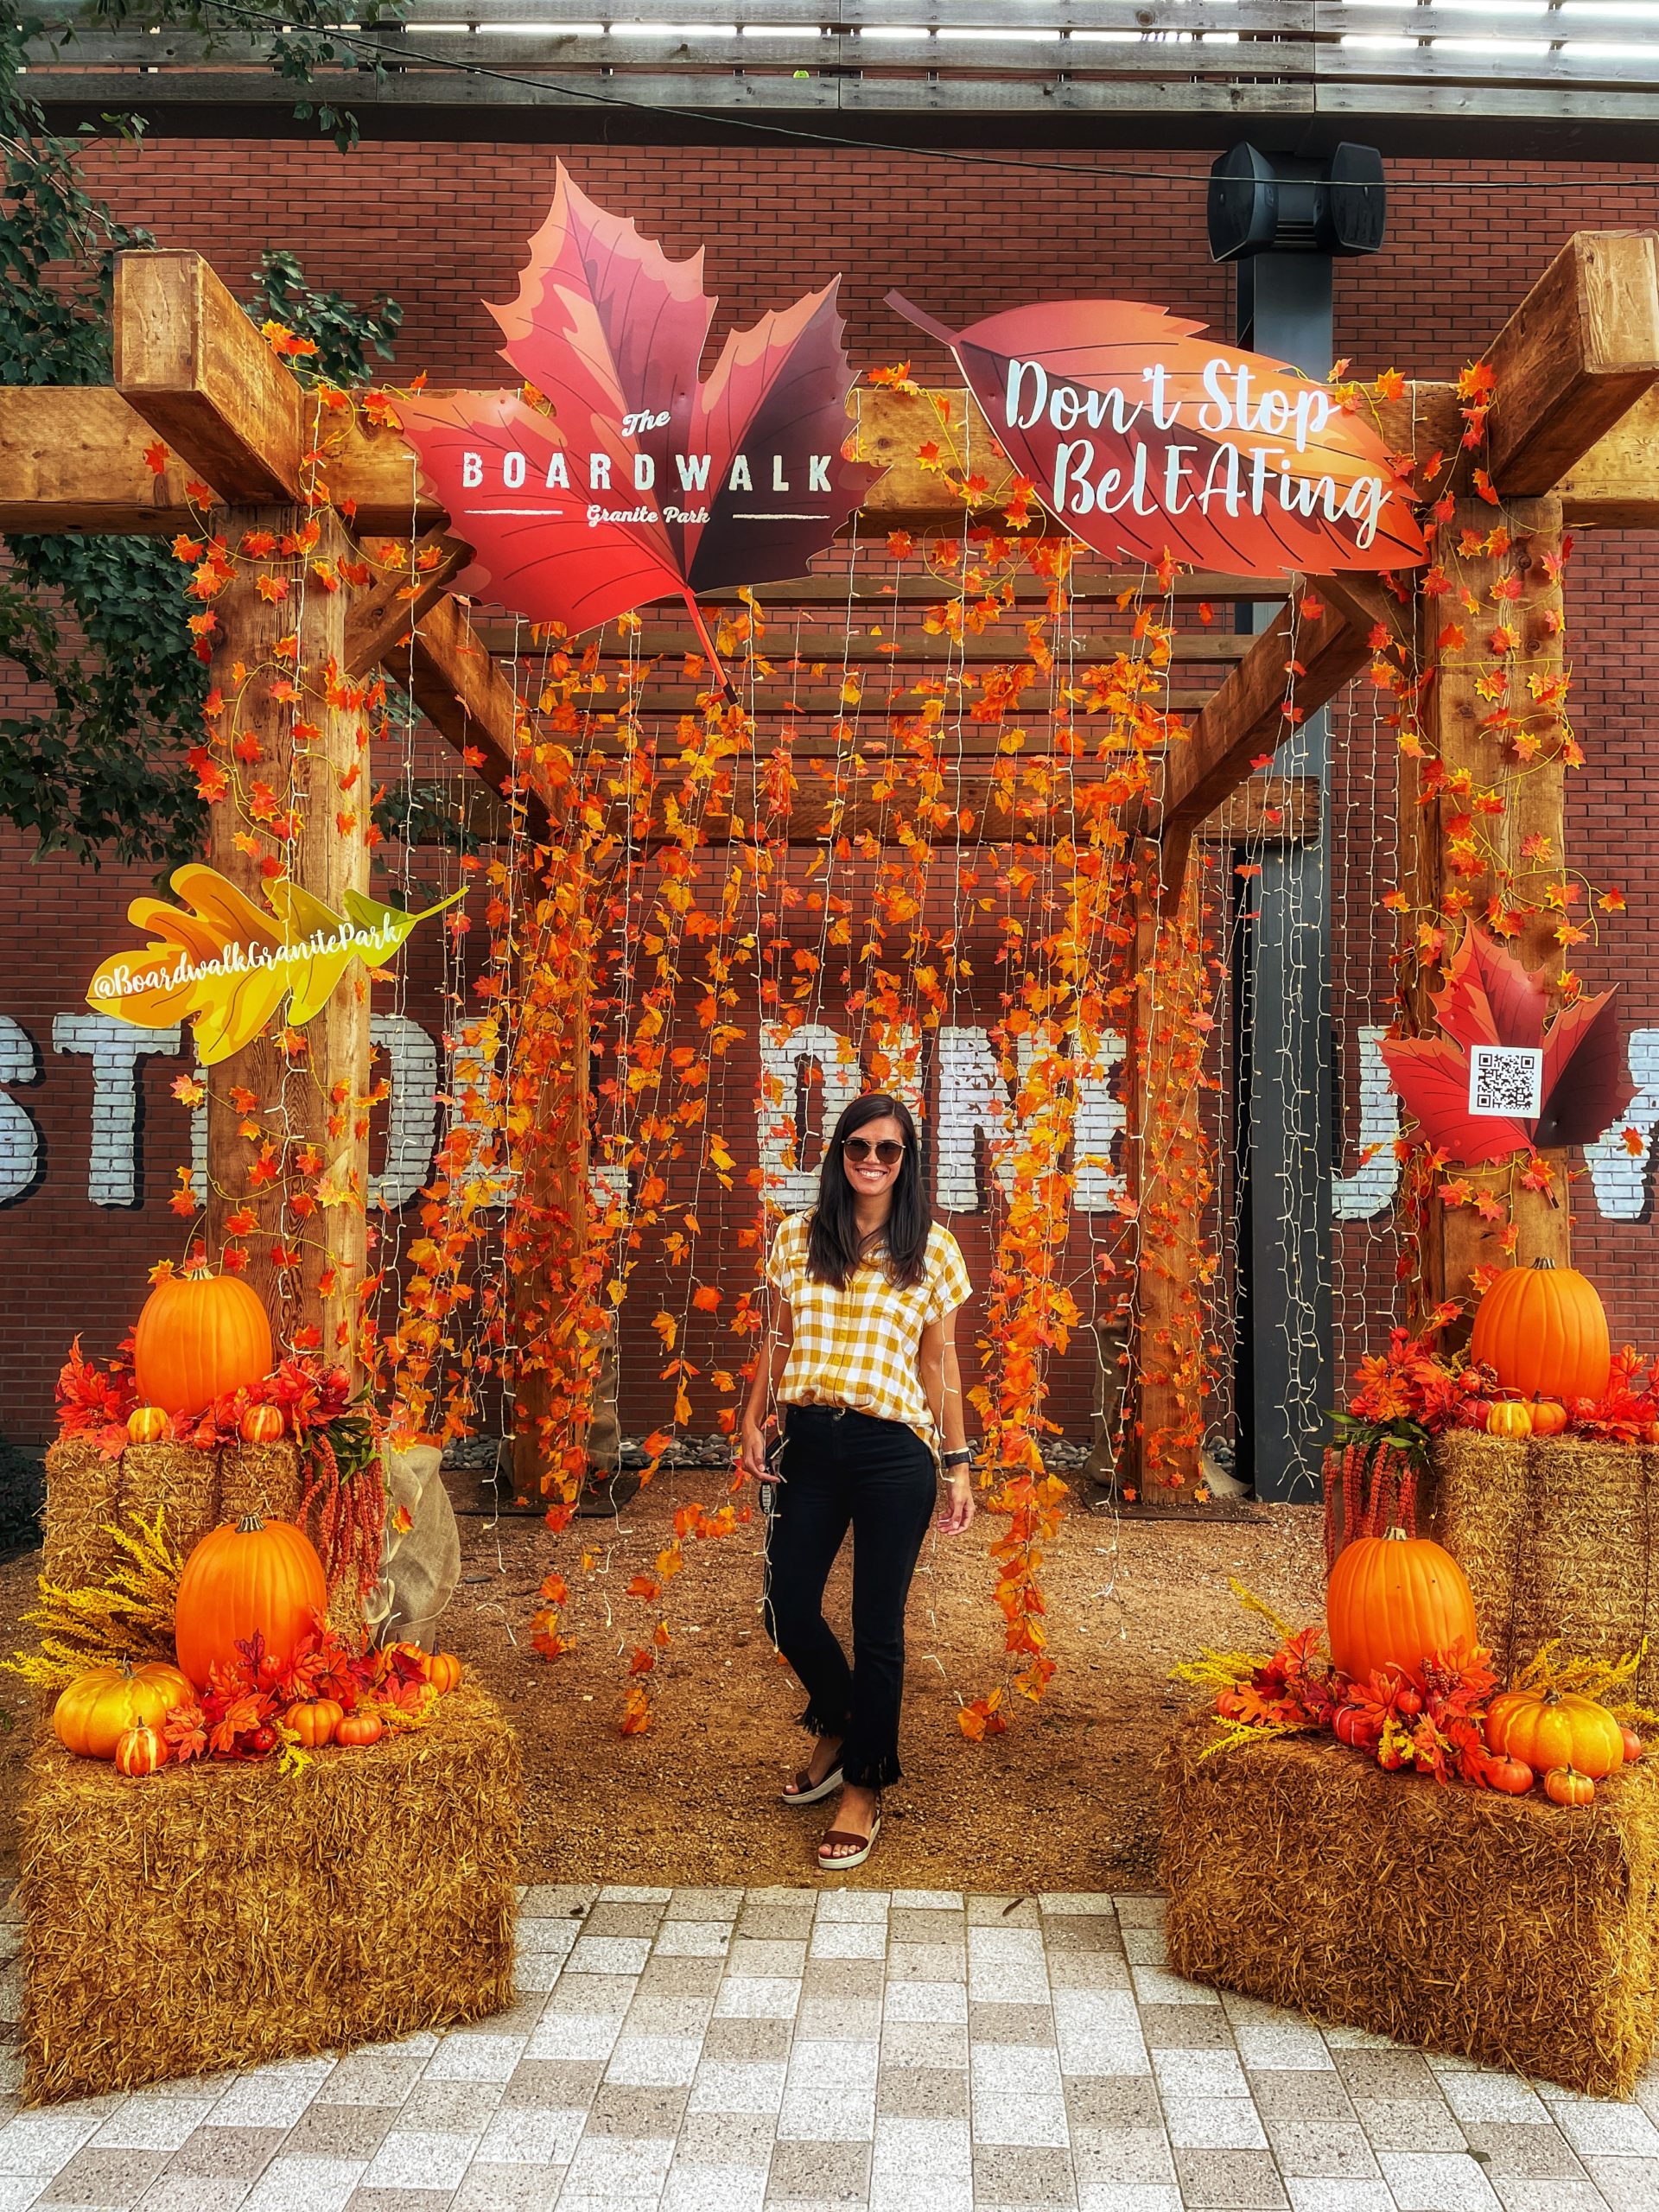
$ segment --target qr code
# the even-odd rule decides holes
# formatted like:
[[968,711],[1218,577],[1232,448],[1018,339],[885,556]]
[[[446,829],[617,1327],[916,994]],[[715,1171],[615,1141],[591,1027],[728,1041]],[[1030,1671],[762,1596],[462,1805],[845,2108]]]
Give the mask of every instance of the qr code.
[[1536,1118],[1541,1111],[1541,1076],[1543,1055],[1541,1050],[1480,1046],[1471,1048],[1469,1110],[1474,1116]]

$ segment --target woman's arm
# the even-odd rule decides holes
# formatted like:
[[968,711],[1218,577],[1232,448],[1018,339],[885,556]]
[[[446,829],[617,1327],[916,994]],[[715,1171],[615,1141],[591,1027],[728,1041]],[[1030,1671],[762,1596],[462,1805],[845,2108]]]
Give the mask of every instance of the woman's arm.
[[760,1349],[748,1395],[741,1413],[738,1469],[759,1482],[765,1475],[768,1408],[780,1382],[792,1343],[792,1314],[787,1301],[781,1300]]
[[[918,1356],[924,1387],[945,1452],[966,1448],[965,1407],[955,1338],[956,1309],[925,1328]],[[959,1534],[971,1523],[975,1511],[970,1468],[960,1465],[946,1471],[949,1497],[939,1523],[943,1534]]]

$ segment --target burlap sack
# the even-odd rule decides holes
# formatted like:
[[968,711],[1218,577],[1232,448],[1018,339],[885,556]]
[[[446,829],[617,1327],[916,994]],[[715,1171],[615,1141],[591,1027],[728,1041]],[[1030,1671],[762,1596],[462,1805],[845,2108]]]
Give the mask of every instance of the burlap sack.
[[461,1574],[461,1545],[454,1509],[441,1475],[441,1453],[435,1446],[414,1446],[405,1452],[387,1449],[385,1461],[388,1517],[379,1581],[365,1603],[365,1618],[377,1643],[415,1642],[429,1650],[436,1648],[436,1623],[453,1595]]

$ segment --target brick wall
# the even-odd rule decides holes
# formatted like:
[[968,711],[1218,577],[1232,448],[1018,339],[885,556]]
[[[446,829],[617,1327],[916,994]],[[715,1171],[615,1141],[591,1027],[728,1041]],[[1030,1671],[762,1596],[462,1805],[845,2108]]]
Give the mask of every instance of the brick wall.
[[[573,175],[600,202],[625,208],[676,254],[707,247],[706,286],[721,296],[718,329],[842,273],[850,353],[861,366],[912,355],[921,374],[944,375],[946,364],[880,302],[891,286],[959,322],[1018,300],[1109,291],[1154,299],[1225,331],[1231,281],[1207,260],[1199,156],[1066,152],[1066,174],[1045,174],[1039,156],[997,168],[876,151],[582,146],[569,151]],[[165,244],[195,246],[240,286],[265,245],[293,248],[314,283],[395,295],[407,312],[397,373],[426,370],[435,383],[497,380],[485,300],[510,298],[524,240],[546,213],[557,146],[370,144],[345,157],[321,143],[168,138],[92,156],[94,186]],[[129,872],[28,864],[10,849],[0,880],[11,969],[0,1007],[36,1048],[42,1079],[22,1082],[26,1046],[0,1032],[15,1097],[39,1128],[41,1169],[30,1190],[0,1208],[0,1336],[8,1353],[10,1433],[38,1436],[49,1422],[50,1379],[77,1329],[91,1351],[111,1349],[137,1310],[146,1267],[180,1240],[165,1198],[188,1143],[187,1117],[167,1088],[184,1063],[156,1055],[142,1063],[142,1173],[136,1206],[89,1205],[92,1067],[53,1047],[53,1017],[78,1009],[94,957],[119,941],[125,901],[146,884]],[[1450,375],[1494,330],[1560,240],[1573,229],[1643,222],[1649,200],[1619,167],[1393,162],[1389,242],[1382,256],[1338,268],[1338,344],[1361,369]],[[1630,911],[1580,964],[1591,982],[1620,982],[1626,1027],[1659,1028],[1659,882],[1647,727],[1659,680],[1652,612],[1659,600],[1659,541],[1612,535],[1581,541],[1570,581],[1579,719],[1592,767],[1574,784],[1569,852],[1592,880],[1620,883]],[[1338,1006],[1346,1044],[1366,1017],[1386,1020],[1386,940],[1370,900],[1378,888],[1373,779],[1389,806],[1389,756],[1352,714],[1340,722],[1338,808]],[[1617,1334],[1649,1337],[1649,1223],[1603,1218],[1586,1185],[1575,1194],[1580,1252],[1607,1294]],[[1394,1255],[1386,1217],[1342,1232],[1338,1308],[1349,1355],[1388,1303]],[[640,1426],[656,1415],[652,1345],[634,1337],[655,1309],[654,1283],[642,1280],[626,1352]],[[411,951],[407,1010],[435,1032],[443,1024],[435,954]],[[747,1047],[723,1069],[727,1128],[741,1129],[756,1071]],[[1059,1404],[1069,1427],[1082,1428],[1090,1391],[1087,1346],[1066,1366]],[[976,1281],[987,1266],[980,1227],[962,1229]],[[1357,1112],[1357,1067],[1344,1052],[1349,1130]],[[1498,194],[1474,189],[1493,177],[1526,187]],[[989,987],[983,1007],[962,1020],[995,1020]]]

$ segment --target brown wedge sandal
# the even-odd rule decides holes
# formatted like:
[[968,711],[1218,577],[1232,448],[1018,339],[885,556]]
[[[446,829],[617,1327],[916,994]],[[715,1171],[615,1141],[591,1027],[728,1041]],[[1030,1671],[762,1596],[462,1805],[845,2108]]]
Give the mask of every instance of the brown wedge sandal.
[[[868,1838],[853,1832],[832,1828],[819,1840],[817,1861],[821,1872],[834,1873],[851,1871],[863,1865],[870,1856],[880,1831],[881,1814],[879,1802]],[[834,1853],[834,1846],[853,1844],[861,1847],[840,1856]]]
[[781,1794],[783,1802],[794,1807],[816,1805],[842,1786],[843,1778],[842,1764],[838,1759],[830,1770],[819,1782],[812,1782],[808,1767],[798,1770],[795,1777],[793,1789],[785,1789]]

